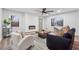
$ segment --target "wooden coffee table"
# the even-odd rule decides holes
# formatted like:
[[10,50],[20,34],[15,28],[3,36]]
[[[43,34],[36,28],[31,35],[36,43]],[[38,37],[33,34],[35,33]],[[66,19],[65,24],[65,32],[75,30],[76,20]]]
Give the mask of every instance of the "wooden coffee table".
[[38,33],[38,36],[42,38],[46,38],[48,33]]

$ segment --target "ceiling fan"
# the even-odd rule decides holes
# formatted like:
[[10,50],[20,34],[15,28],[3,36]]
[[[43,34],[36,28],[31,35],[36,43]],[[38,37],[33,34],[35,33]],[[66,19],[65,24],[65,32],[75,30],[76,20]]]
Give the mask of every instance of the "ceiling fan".
[[47,11],[47,9],[46,8],[42,8],[42,12],[41,10],[43,16],[43,14],[48,14],[50,12],[55,12],[51,10],[52,11]]

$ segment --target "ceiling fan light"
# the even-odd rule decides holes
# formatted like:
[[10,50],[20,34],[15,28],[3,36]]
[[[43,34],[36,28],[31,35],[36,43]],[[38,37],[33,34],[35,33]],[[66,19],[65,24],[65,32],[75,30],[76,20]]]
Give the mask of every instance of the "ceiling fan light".
[[61,10],[57,10],[57,12],[61,12]]
[[50,14],[45,14],[48,15]]

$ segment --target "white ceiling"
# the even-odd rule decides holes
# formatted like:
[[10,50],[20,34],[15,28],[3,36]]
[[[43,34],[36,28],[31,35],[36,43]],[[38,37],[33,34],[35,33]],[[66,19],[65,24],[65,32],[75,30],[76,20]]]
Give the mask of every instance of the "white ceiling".
[[[32,13],[37,15],[41,15],[42,8],[3,8],[6,9],[16,11],[26,13]],[[46,11],[52,11],[53,10],[55,12],[50,12],[49,15],[55,14],[68,12],[75,11],[79,10],[78,8],[47,8]]]

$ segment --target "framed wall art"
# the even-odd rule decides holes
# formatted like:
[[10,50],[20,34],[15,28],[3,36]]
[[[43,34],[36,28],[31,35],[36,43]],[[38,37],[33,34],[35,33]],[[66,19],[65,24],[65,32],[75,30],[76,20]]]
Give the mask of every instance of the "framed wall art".
[[19,17],[17,16],[11,15],[11,26],[14,27],[19,27]]
[[51,18],[51,26],[63,26],[63,17],[61,16],[55,16]]

